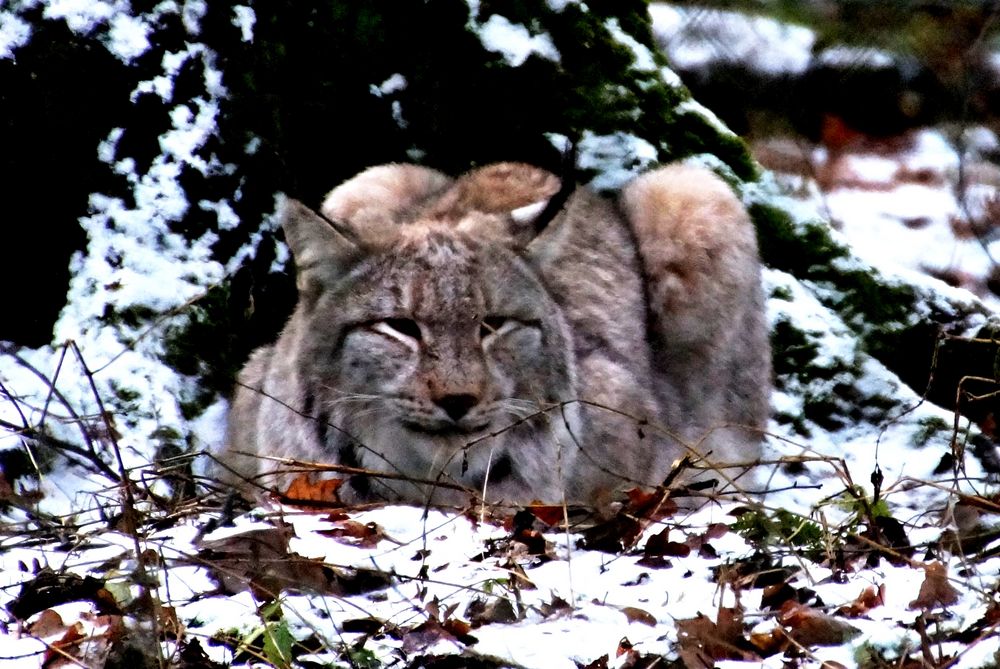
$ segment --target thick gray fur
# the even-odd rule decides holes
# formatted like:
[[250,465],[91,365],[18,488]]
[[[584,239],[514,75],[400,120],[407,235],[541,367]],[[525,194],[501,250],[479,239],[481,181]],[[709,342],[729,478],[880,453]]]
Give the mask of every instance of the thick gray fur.
[[[214,473],[225,481],[283,487],[290,478],[280,463],[239,453],[348,465],[466,486],[491,501],[600,503],[621,488],[661,482],[679,456],[690,453],[698,463],[752,463],[760,458],[770,390],[770,356],[755,231],[733,191],[707,170],[676,164],[651,171],[624,187],[617,204],[579,187],[561,212],[538,233],[533,218],[561,186],[554,174],[524,164],[504,163],[484,167],[455,180],[429,169],[405,164],[371,168],[333,190],[323,204],[321,217],[293,199],[284,204],[283,227],[298,268],[299,305],[275,344],[256,351],[240,375],[230,411],[226,448]],[[345,500],[385,499],[416,502],[465,503],[469,493],[401,480],[356,477],[339,491]],[[741,469],[721,469],[723,479],[740,474]]]

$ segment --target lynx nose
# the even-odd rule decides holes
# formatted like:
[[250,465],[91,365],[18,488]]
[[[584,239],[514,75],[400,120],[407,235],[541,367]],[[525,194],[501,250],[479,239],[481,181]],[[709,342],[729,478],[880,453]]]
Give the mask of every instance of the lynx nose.
[[445,395],[434,400],[437,405],[454,421],[459,421],[479,402],[478,397],[470,394],[452,394]]

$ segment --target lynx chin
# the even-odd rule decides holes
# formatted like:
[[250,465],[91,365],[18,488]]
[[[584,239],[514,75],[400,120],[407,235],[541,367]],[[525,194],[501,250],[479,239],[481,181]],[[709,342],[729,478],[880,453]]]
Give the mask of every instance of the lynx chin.
[[[227,440],[213,474],[226,482],[283,488],[292,477],[276,462],[242,453],[352,466],[400,476],[354,476],[338,490],[342,499],[466,503],[474,492],[490,502],[563,501],[592,503],[624,488],[661,482],[677,458],[688,453],[700,466],[757,461],[769,408],[770,356],[755,232],[743,207],[727,185],[705,169],[675,164],[646,173],[628,184],[614,203],[584,188],[564,189],[556,175],[523,163],[488,165],[456,179],[424,167],[399,164],[371,168],[331,191],[318,214],[291,198],[283,204],[283,229],[297,266],[298,305],[276,343],[256,351],[240,374],[229,416]],[[737,467],[699,474],[724,480],[746,471]]]

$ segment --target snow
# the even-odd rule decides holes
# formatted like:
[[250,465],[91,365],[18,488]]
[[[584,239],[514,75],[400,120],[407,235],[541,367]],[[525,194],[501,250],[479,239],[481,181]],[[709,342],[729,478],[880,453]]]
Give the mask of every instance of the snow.
[[378,86],[372,85],[372,94],[381,97],[400,91],[405,90],[407,86],[406,78],[401,73],[394,73]]
[[148,39],[149,27],[141,20],[131,16],[122,14],[117,14],[111,18],[108,38],[110,42],[109,50],[119,56],[124,62],[128,63],[140,56],[148,50],[150,46]]
[[641,72],[651,72],[656,71],[657,67],[652,53],[646,46],[641,44],[633,37],[623,30],[617,18],[611,18],[605,24],[613,38],[620,43],[628,47],[633,55],[633,68]]
[[[658,153],[655,147],[647,141],[637,136],[621,132],[604,135],[598,135],[589,130],[584,132],[577,144],[578,158],[577,164],[580,169],[596,171],[596,175],[588,184],[596,190],[616,190],[656,161]],[[557,133],[550,133],[547,137],[552,144],[561,151],[568,145],[568,138]]]
[[253,30],[256,20],[256,16],[251,7],[238,5],[233,7],[233,22],[241,31],[242,40],[250,43],[253,39]]
[[26,44],[30,38],[31,32],[31,26],[17,15],[0,9],[0,59],[11,59],[17,49]]
[[52,0],[47,3],[43,16],[47,19],[63,19],[71,30],[77,33],[85,35],[90,33],[117,15],[131,15],[129,0],[120,0],[116,2],[106,2],[91,0]]
[[676,67],[687,69],[705,68],[715,62],[740,63],[758,71],[775,74],[803,72],[811,63],[816,34],[807,28],[738,12],[705,8],[689,8],[654,2],[649,9],[653,25],[654,38],[665,51],[670,62]]
[[519,67],[533,54],[558,63],[561,57],[548,34],[531,34],[526,26],[513,23],[501,15],[493,14],[485,23],[479,24],[473,20],[473,28],[485,48],[489,51],[501,54],[510,66]]
[[[489,591],[507,596],[526,618],[512,625],[490,624],[473,630],[476,651],[509,659],[527,667],[574,667],[614,653],[624,636],[641,652],[670,654],[676,641],[675,621],[736,603],[733,589],[719,586],[712,572],[750,554],[754,548],[732,532],[712,542],[721,557],[681,556],[664,569],[641,567],[635,554],[611,555],[576,548],[577,535],[546,534],[556,558],[543,563],[524,555],[480,557],[485,542],[509,536],[504,528],[457,514],[399,506],[351,514],[354,521],[378,524],[388,538],[372,549],[338,542],[320,533],[337,525],[330,517],[272,506],[236,518],[235,526],[200,535],[205,519],[193,514],[139,539],[171,565],[157,594],[185,621],[200,620],[199,635],[260,627],[257,602],[247,593],[198,599],[214,587],[198,555],[206,543],[270,528],[277,515],[294,527],[289,549],[332,565],[377,568],[396,576],[391,587],[363,595],[329,596],[290,593],[281,600],[288,619],[327,636],[330,649],[362,637],[342,632],[344,620],[372,616],[403,626],[427,619],[426,605],[435,597],[462,617],[469,602]],[[224,90],[210,51],[193,41],[184,51],[164,55],[159,72],[135,89],[172,99],[172,79],[186,58],[200,57],[207,66],[206,97],[169,107],[170,129],[159,138],[161,153],[144,174],[116,152],[123,129],[111,129],[96,149],[100,158],[129,179],[136,197],[135,208],[99,192],[91,196],[91,214],[80,221],[88,236],[87,251],[74,257],[70,302],[56,326],[55,341],[75,341],[102,394],[130,388],[140,390],[131,425],[118,425],[125,467],[139,468],[149,462],[150,436],[159,426],[183,423],[177,402],[189,384],[157,360],[160,342],[146,331],[104,326],[105,304],[121,310],[138,305],[166,312],[200,295],[252,251],[248,246],[226,268],[211,259],[212,233],[190,243],[168,228],[191,206],[178,182],[182,168],[208,173],[228,167],[197,153],[213,135]],[[811,520],[837,522],[849,513],[839,504],[849,479],[870,495],[869,475],[878,465],[885,475],[884,493],[898,518],[935,541],[946,524],[949,486],[958,485],[933,473],[941,453],[915,445],[917,435],[932,419],[950,425],[954,415],[924,402],[864,350],[848,326],[823,305],[825,287],[801,282],[781,271],[765,271],[770,324],[787,322],[806,334],[822,353],[811,364],[831,371],[830,378],[804,383],[792,375],[772,399],[776,414],[801,415],[807,400],[834,396],[834,384],[848,384],[864,398],[895,397],[901,412],[883,425],[860,422],[834,431],[806,421],[809,439],[774,419],[767,448],[774,456],[803,454],[825,459],[801,478],[777,468],[761,477],[767,507],[795,510]],[[922,270],[956,268],[982,276],[992,267],[980,243],[956,237],[948,222],[962,214],[961,204],[944,181],[897,184],[900,167],[951,174],[960,158],[940,130],[919,132],[908,150],[891,158],[873,153],[843,156],[842,169],[858,178],[853,185],[780,203],[802,220],[815,219],[825,206],[857,254],[857,267],[873,266],[954,298],[973,300],[971,294],[928,277]],[[119,494],[108,482],[65,467],[42,482],[47,512],[77,513],[93,522],[72,550],[7,538],[0,541],[0,603],[9,603],[20,583],[32,580],[32,563],[105,578],[107,561],[123,560],[112,580],[126,590],[135,561],[133,538],[107,529],[97,509]],[[44,413],[53,436],[78,443],[82,426],[67,410],[73,408],[95,430],[100,410],[80,360],[59,346],[0,356],[0,380],[19,400],[0,403],[0,419],[37,424]],[[857,571],[838,583],[830,569],[799,560],[795,586],[813,588],[830,608],[853,601],[865,585],[885,585],[886,603],[851,623],[863,631],[854,643],[812,651],[810,667],[827,660],[851,666],[861,643],[892,650],[921,643],[897,622],[912,622],[919,613],[909,608],[924,578],[918,555],[913,565]],[[809,30],[707,9],[700,16],[703,27],[723,30],[732,58],[747,60],[768,71],[801,71],[815,38]],[[131,16],[128,2],[51,0],[44,11],[82,34],[100,33],[103,45],[126,63],[149,50],[149,22]],[[586,133],[579,145],[580,167],[596,172],[593,188],[612,191],[657,160],[657,148],[636,135]],[[484,44],[517,68],[533,54],[558,62],[552,39],[495,14],[480,25],[477,3],[470,1],[471,25]],[[947,611],[959,626],[971,624],[986,612],[981,593],[996,587],[1000,558],[969,564],[950,556],[949,573],[964,597]],[[46,645],[10,625],[0,641],[5,668],[37,667]],[[650,524],[646,538],[670,525],[677,534],[732,520],[730,503]],[[190,427],[197,445],[211,448],[220,442],[227,406],[219,400]],[[14,58],[31,29],[14,14],[0,11],[0,58]],[[655,4],[650,8],[658,35],[667,36],[693,12]],[[975,667],[992,660],[999,646],[995,637],[965,648],[957,667]],[[657,71],[652,55],[612,21],[609,31],[633,52],[637,71]],[[223,231],[240,225],[229,201],[201,201],[193,205],[215,214]],[[62,618],[96,627],[89,602],[58,606]],[[708,61],[693,43],[669,46],[673,61],[690,65]],[[387,661],[396,658],[402,642],[384,635],[365,646]],[[253,9],[239,5],[233,19],[245,40],[253,39]],[[180,11],[193,38],[206,5],[188,1]],[[522,567],[537,589],[509,590],[511,560]],[[406,79],[396,73],[371,89],[386,98],[406,88]],[[746,191],[748,201],[776,201],[777,179]],[[748,616],[764,617],[758,588],[741,594]],[[658,622],[655,628],[627,620],[623,607],[642,607]],[[995,134],[976,128],[968,143],[985,151],[998,145]],[[556,597],[569,601],[572,610],[545,617],[539,612]],[[455,653],[465,646],[442,640],[432,648]],[[755,666],[780,667],[787,660],[778,654]],[[215,660],[227,661],[227,650],[205,646]],[[574,0],[548,0],[553,11],[565,10]],[[693,101],[679,111],[712,115]],[[63,398],[52,399],[50,386],[41,377],[53,378]],[[0,449],[18,443],[16,435],[2,434]],[[984,474],[970,461],[967,473],[973,482]],[[553,134],[548,138],[561,150],[567,138]],[[900,223],[927,218],[918,229]]]
[[853,67],[862,68],[873,68],[877,69],[892,67],[897,60],[889,53],[879,49],[839,45],[821,50],[816,58],[816,63],[824,65]]
[[570,5],[576,5],[580,7],[582,11],[589,11],[585,3],[581,2],[581,0],[546,0],[547,6],[553,11],[561,13]]

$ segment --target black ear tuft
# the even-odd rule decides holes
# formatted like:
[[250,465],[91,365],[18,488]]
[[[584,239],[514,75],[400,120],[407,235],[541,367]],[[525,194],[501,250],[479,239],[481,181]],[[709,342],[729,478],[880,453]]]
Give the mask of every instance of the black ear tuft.
[[536,235],[540,234],[565,207],[570,197],[577,188],[576,167],[578,152],[576,140],[569,140],[563,153],[560,174],[561,182],[560,189],[551,198],[533,222],[534,231]]

